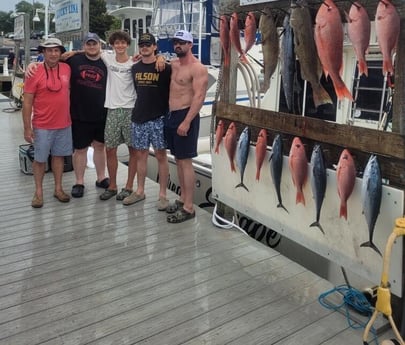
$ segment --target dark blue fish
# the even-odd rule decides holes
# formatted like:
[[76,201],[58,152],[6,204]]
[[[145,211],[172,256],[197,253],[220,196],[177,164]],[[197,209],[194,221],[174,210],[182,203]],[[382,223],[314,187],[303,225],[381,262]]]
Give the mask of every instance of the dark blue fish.
[[278,202],[277,207],[282,207],[288,214],[288,211],[282,203],[281,190],[280,186],[281,186],[282,171],[283,165],[283,144],[282,140],[281,135],[277,134],[273,141],[271,155],[269,160],[270,164],[270,170],[274,186],[277,194]]
[[371,154],[363,174],[361,195],[363,210],[369,230],[369,241],[361,244],[360,247],[369,247],[376,251],[381,256],[383,255],[373,242],[373,235],[375,226],[380,210],[382,195],[382,182],[381,173],[378,161],[377,156]]
[[325,233],[319,221],[322,206],[325,195],[327,179],[326,168],[322,150],[320,145],[315,145],[312,152],[310,166],[311,164],[311,185],[313,196],[315,200],[316,212],[316,221],[311,224],[310,227],[317,226],[324,235]]
[[236,164],[239,170],[241,178],[241,182],[234,188],[242,187],[246,189],[249,193],[248,189],[243,182],[244,174],[247,162],[250,149],[250,144],[251,132],[249,127],[245,127],[241,134],[237,144],[236,155]]
[[295,62],[296,60],[294,50],[294,36],[292,28],[290,25],[290,15],[286,13],[283,23],[283,34],[281,40],[281,47],[280,58],[281,67],[282,83],[284,94],[288,110],[292,113],[294,112],[294,88],[295,66]]

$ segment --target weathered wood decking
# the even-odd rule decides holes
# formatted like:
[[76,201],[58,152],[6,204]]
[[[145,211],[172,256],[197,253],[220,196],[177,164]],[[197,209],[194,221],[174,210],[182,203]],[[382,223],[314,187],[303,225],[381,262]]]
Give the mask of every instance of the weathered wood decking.
[[[63,205],[52,197],[52,176],[48,172],[45,179],[45,203],[43,209],[32,209],[30,203],[33,191],[33,178],[20,173],[17,155],[18,144],[23,143],[20,112],[8,113],[1,111],[9,105],[0,101],[0,146],[2,191],[0,198],[0,344],[16,345],[21,344],[166,344],[261,344],[304,345],[361,344],[362,331],[349,328],[343,315],[324,308],[317,301],[319,294],[331,288],[331,284],[271,249],[237,231],[219,230],[211,224],[211,215],[199,208],[196,219],[177,225],[167,224],[165,213],[156,211],[157,185],[148,180],[145,202],[127,207],[114,200],[101,202],[97,197],[101,191],[94,186],[95,172],[89,169],[86,173],[86,188],[84,197]],[[75,178],[72,172],[64,174],[64,188],[69,192]],[[120,165],[119,180],[121,187],[125,179],[125,167]]]

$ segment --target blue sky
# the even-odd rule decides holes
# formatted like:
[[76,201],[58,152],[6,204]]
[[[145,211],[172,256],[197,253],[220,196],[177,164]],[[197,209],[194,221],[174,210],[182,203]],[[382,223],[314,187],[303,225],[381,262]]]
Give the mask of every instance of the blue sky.
[[15,5],[21,1],[22,0],[1,0],[0,3],[0,11],[8,12],[10,11],[14,11],[15,7]]

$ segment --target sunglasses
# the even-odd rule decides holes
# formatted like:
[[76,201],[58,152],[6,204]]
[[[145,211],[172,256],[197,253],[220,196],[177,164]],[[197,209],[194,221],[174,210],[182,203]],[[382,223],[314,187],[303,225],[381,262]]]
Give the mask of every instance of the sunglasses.
[[137,45],[141,48],[144,47],[151,47],[152,45],[152,43],[141,43]]
[[51,92],[58,92],[60,91],[62,87],[62,83],[60,79],[59,70],[59,63],[57,66],[57,78],[56,80],[54,74],[51,70],[51,79],[49,76],[48,67],[47,69],[46,64],[44,64],[46,75],[46,85],[47,89]]
[[184,45],[188,43],[189,43],[189,42],[181,40],[173,40],[173,45]]

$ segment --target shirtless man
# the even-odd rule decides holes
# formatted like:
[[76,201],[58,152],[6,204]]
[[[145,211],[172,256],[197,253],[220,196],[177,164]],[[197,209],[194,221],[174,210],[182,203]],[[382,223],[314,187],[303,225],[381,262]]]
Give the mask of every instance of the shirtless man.
[[172,71],[170,88],[169,105],[170,111],[166,118],[165,129],[165,133],[168,147],[176,160],[178,177],[181,189],[181,197],[167,208],[165,212],[170,213],[167,217],[168,223],[179,223],[195,217],[195,211],[193,205],[193,199],[195,184],[195,174],[191,159],[197,156],[197,143],[199,135],[199,127],[200,121],[199,112],[205,100],[208,82],[208,72],[206,68],[192,53],[193,38],[191,34],[184,30],[178,30],[173,37],[173,42],[174,50],[178,58],[171,61]]

